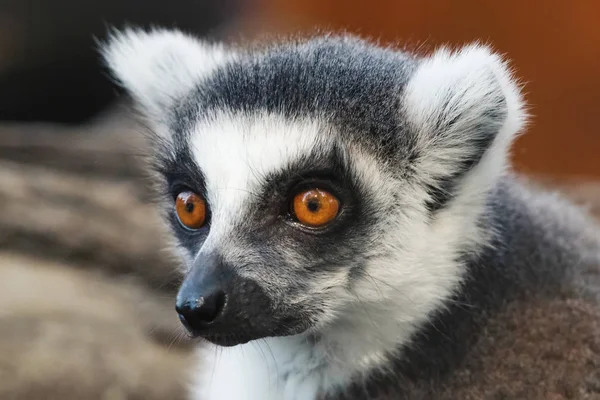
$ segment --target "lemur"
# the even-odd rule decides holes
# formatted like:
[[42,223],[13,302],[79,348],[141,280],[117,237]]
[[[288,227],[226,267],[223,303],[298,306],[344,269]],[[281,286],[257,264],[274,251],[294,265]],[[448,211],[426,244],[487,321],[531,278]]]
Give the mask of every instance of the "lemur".
[[549,399],[599,396],[600,344],[599,331],[600,233],[586,213],[557,194],[543,191],[509,168],[509,147],[528,121],[520,86],[505,58],[479,42],[456,49],[443,47],[426,56],[380,45],[349,34],[321,34],[237,47],[203,41],[177,29],[126,29],[113,32],[101,50],[115,81],[129,92],[148,131],[155,180],[183,267],[175,309],[191,336],[201,338],[190,398],[196,400],[478,399],[485,398]]

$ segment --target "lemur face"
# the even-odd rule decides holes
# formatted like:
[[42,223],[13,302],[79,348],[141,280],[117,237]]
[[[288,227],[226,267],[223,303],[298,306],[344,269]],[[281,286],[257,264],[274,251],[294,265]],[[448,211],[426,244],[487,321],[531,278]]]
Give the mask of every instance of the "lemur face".
[[[361,157],[338,141],[333,126],[316,120],[294,121],[275,115],[248,116],[243,113],[216,115],[192,128],[195,133],[182,139],[178,146],[183,153],[161,161],[172,201],[167,206],[172,228],[190,260],[188,274],[179,294],[180,308],[211,291],[219,292],[216,308],[209,313],[217,315],[209,330],[196,326],[193,317],[185,317],[193,330],[211,332],[207,337],[218,344],[232,344],[262,337],[300,333],[323,322],[335,308],[335,304],[363,273],[364,265],[373,257],[382,257],[386,251],[378,244],[387,211],[391,212],[389,199],[375,185],[367,183],[353,157]],[[205,215],[203,223],[191,224],[199,210]]]
[[404,310],[407,324],[418,323],[458,286],[461,278],[461,263],[441,260],[456,259],[484,234],[478,229],[460,229],[479,215],[483,194],[502,169],[510,137],[521,126],[520,99],[503,62],[484,47],[472,46],[454,54],[442,49],[429,58],[422,59],[347,37],[326,37],[275,45],[246,52],[225,50],[170,31],[116,33],[103,53],[119,82],[131,93],[152,132],[154,166],[165,198],[165,212],[186,262],[176,308],[189,331],[217,344],[229,346],[264,337],[314,333],[363,318],[361,308],[385,312],[385,306]]

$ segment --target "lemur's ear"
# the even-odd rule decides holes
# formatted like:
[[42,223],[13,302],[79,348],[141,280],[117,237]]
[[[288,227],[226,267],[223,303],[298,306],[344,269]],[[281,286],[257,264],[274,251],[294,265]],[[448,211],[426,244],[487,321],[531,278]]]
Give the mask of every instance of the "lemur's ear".
[[147,118],[163,119],[175,101],[183,96],[195,86],[203,76],[207,75],[231,56],[223,47],[203,42],[179,31],[158,29],[147,31],[135,29],[113,32],[105,44],[101,45],[101,52],[107,65],[118,83],[126,89],[136,102],[139,109]]
[[475,44],[453,53],[444,47],[428,58],[422,60],[408,83],[403,97],[403,112],[417,143],[415,158],[419,169],[432,180],[428,184],[438,189],[438,195],[443,197],[442,191],[449,191],[450,182],[474,167],[484,159],[488,159],[491,163],[486,170],[491,174],[498,174],[504,165],[509,146],[516,133],[522,129],[526,119],[519,87],[505,62],[487,47]]

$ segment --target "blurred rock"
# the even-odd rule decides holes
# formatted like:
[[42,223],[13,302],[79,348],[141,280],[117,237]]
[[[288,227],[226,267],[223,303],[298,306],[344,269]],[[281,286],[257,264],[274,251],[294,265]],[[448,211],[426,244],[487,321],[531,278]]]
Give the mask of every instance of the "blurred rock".
[[0,247],[17,250],[29,254],[74,263],[82,263],[88,268],[93,266],[119,274],[132,274],[149,284],[172,290],[175,282],[174,269],[176,261],[167,251],[164,239],[165,230],[159,220],[147,179],[142,170],[145,148],[140,129],[130,118],[126,108],[118,107],[89,124],[71,128],[49,124],[0,124]]
[[183,399],[190,355],[187,347],[174,345],[183,332],[172,330],[170,343],[164,343],[153,336],[151,331],[176,327],[170,301],[132,282],[109,279],[101,275],[74,269],[63,263],[54,263],[36,258],[2,252],[0,256],[0,359],[0,398],[4,400],[53,400],[76,399],[102,400],[141,399],[150,400]]
[[183,399],[192,343],[184,335],[174,311],[175,269],[177,259],[168,252],[163,228],[142,170],[144,146],[139,127],[130,120],[126,109],[119,107],[89,124],[71,128],[52,124],[4,124],[0,129],[0,290],[0,399],[36,400],[83,399],[95,400],[148,399]]

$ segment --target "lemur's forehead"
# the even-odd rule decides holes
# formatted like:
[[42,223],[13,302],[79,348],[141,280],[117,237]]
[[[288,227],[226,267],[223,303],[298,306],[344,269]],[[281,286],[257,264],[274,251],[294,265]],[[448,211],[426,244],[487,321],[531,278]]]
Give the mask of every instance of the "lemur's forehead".
[[292,120],[309,118],[325,120],[338,128],[339,133],[355,140],[381,142],[392,136],[397,140],[402,138],[403,120],[401,113],[402,92],[417,64],[417,60],[404,53],[368,45],[355,38],[318,38],[309,42],[283,44],[262,50],[239,54],[204,78],[176,109],[174,123],[178,131],[189,130],[197,121],[223,111],[256,115],[275,114]]
[[315,158],[324,159],[335,143],[333,133],[329,132],[326,124],[314,119],[290,120],[279,115],[265,113],[261,114],[219,113],[208,119],[197,123],[190,133],[189,140],[190,151],[195,163],[200,169],[204,178],[208,195],[215,204],[227,204],[228,213],[235,212],[236,207],[241,206],[245,199],[262,190],[269,177],[285,170],[302,159]]

